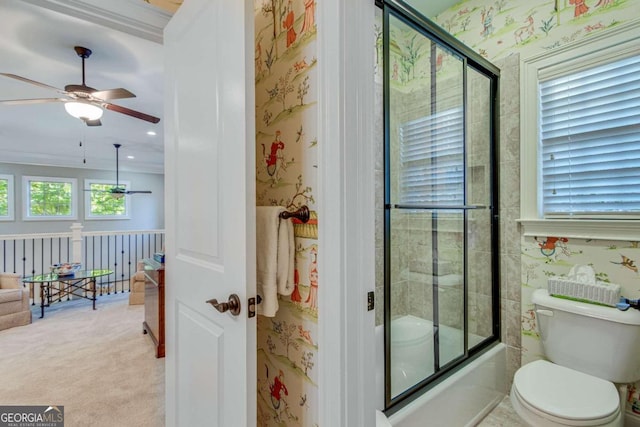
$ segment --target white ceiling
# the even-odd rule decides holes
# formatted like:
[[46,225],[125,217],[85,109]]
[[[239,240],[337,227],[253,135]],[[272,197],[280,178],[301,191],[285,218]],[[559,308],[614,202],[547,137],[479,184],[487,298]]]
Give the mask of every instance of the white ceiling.
[[[120,143],[120,167],[122,171],[163,172],[163,80],[162,45],[151,41],[17,0],[1,0],[0,5],[0,72],[15,74],[62,89],[68,84],[82,84],[82,63],[73,48],[77,45],[89,48],[94,52],[85,62],[86,84],[99,90],[123,87],[136,94],[136,98],[116,100],[112,103],[162,118],[157,125],[112,111],[105,110],[100,127],[88,127],[81,121],[66,114],[63,103],[20,105],[0,105],[0,162],[22,163],[115,170],[115,143]],[[59,97],[55,92],[0,75],[0,100]],[[155,131],[157,136],[146,135],[149,130]],[[135,159],[127,159],[131,154]]]

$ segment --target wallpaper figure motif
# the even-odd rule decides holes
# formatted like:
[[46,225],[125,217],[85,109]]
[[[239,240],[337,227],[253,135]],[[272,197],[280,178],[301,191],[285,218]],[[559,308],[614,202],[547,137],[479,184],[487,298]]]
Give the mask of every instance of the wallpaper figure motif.
[[264,143],[261,144],[262,148],[262,152],[265,163],[267,173],[272,181],[272,186],[278,183],[279,179],[278,172],[284,169],[286,172],[286,164],[284,155],[280,152],[284,150],[285,146],[284,142],[280,139],[281,135],[281,131],[277,130],[275,134],[275,138],[271,143],[268,154]]
[[295,19],[291,4],[292,4],[292,0],[289,0],[287,8],[287,14],[285,19],[282,24],[283,28],[287,33],[286,40],[286,47],[289,48],[296,40],[297,35],[294,28]]
[[611,263],[620,265],[629,269],[637,274],[638,272],[638,268],[635,263],[635,261],[629,258],[624,255],[621,255],[622,258],[621,262],[617,262],[611,261]]
[[315,31],[315,0],[305,0],[304,4],[305,8],[303,25],[301,31],[303,33],[310,31]]
[[311,258],[309,266],[309,277],[310,289],[309,293],[305,302],[312,310],[317,311],[317,303],[318,281],[317,258],[317,245],[313,245],[310,252]]
[[484,37],[489,37],[493,32],[493,7],[489,7],[489,9],[483,8],[481,12],[481,22],[483,28],[481,34]]
[[556,251],[560,252],[567,256],[570,256],[570,252],[567,245],[569,239],[562,237],[555,237],[551,236],[544,238],[544,240],[534,237],[534,239],[537,243],[540,249],[540,251],[547,259],[548,263],[552,257],[556,256],[553,260],[557,259]]
[[589,11],[589,7],[585,4],[585,0],[569,0],[569,4],[574,5],[574,17],[577,18],[586,13]]
[[[284,374],[281,369],[278,374],[269,385],[270,395],[271,399],[271,403],[276,413],[276,420],[280,420],[281,414],[280,410],[281,402],[283,398],[282,393],[288,396],[288,391],[284,382]],[[267,378],[269,378],[268,369],[267,367]],[[285,401],[284,407],[288,407]]]

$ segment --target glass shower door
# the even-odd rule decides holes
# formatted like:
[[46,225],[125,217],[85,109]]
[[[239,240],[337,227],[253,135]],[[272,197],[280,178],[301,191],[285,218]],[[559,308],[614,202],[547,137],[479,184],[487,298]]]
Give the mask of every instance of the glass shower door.
[[495,179],[493,164],[493,80],[470,65],[466,58],[412,21],[389,9],[384,9],[383,42],[384,71],[385,177],[384,213],[385,221],[385,308],[384,312],[385,340],[386,407],[412,394],[464,361],[475,347],[497,336],[497,318],[494,277],[495,258],[494,245],[495,241],[493,183]]

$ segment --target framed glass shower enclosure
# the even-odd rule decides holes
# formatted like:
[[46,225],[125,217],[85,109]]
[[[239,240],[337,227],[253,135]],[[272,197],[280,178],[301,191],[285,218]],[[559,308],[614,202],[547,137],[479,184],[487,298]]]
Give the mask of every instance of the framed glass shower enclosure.
[[385,408],[393,409],[444,377],[499,339],[498,184],[497,170],[498,88],[499,70],[494,66],[422,16],[410,3],[397,0],[378,1],[382,11],[383,103],[384,117],[384,305],[385,357]]

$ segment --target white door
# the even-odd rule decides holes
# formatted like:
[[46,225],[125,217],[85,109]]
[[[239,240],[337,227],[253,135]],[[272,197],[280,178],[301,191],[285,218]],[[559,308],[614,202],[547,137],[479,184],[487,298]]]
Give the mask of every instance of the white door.
[[[251,1],[235,0],[187,0],[165,28],[165,142],[166,234],[166,426],[244,427],[256,424],[256,318],[248,318],[247,299],[255,295],[255,228],[253,26],[253,6]],[[238,294],[241,306],[240,314],[220,313],[207,301],[211,299],[227,302],[231,294]]]

